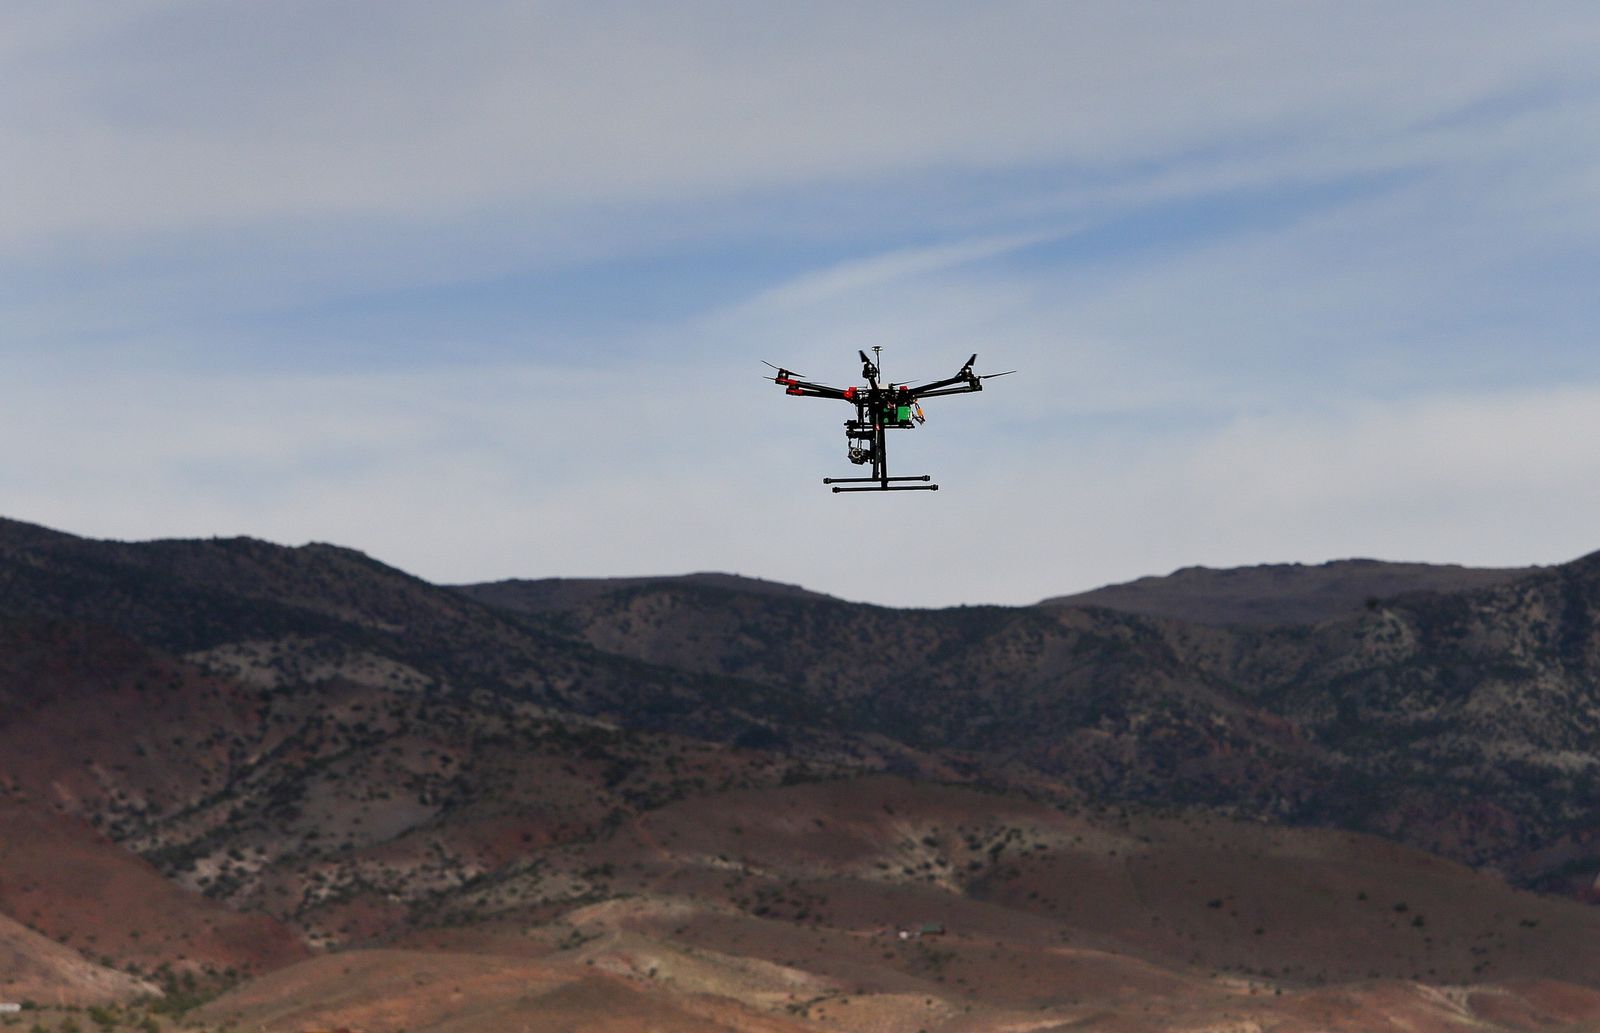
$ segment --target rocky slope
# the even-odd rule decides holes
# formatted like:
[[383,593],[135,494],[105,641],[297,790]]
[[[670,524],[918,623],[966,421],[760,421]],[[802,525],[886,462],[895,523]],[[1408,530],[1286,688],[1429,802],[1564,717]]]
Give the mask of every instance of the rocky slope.
[[[289,549],[254,541],[102,543],[0,520],[0,806],[28,836],[0,843],[0,911],[117,968],[190,970],[226,979],[281,969],[285,985],[336,988],[338,969],[307,951],[372,946],[374,1016],[411,969],[449,967],[428,951],[504,959],[505,980],[482,983],[481,1029],[527,1019],[493,987],[540,984],[543,1006],[585,1015],[625,985],[642,1024],[670,1012],[678,1028],[992,1028],[1040,1009],[1062,1025],[1129,1009],[1155,986],[1171,996],[1147,1028],[1231,1009],[1300,1029],[1277,1009],[1244,1007],[1260,992],[1318,1014],[1408,1014],[1419,1028],[1532,1028],[1600,1013],[1588,944],[1600,941],[1587,900],[1599,868],[1594,733],[1600,709],[1600,557],[1505,578],[1388,570],[1396,596],[1372,596],[1324,621],[1277,626],[1185,620],[1083,605],[903,611],[851,604],[792,587],[722,576],[438,587],[331,545]],[[216,1004],[216,1017],[296,1029],[308,1015],[275,1007],[271,981],[254,981]],[[873,937],[909,921],[960,922],[960,937],[900,950]],[[1476,987],[1449,1000],[1406,996],[1405,982]],[[1569,898],[1536,898],[1504,886],[1498,875]],[[1378,981],[1337,1001],[1319,987]],[[1476,868],[1481,874],[1391,845],[1395,840]]]
[[1498,868],[1527,883],[1586,894],[1600,868],[1592,831],[1599,787],[1595,733],[1600,681],[1593,644],[1600,630],[1600,557],[1513,577],[1428,569],[1424,583],[1489,581],[1486,587],[1368,599],[1352,613],[1316,624],[1274,628],[1224,627],[1076,606],[900,611],[803,598],[778,598],[671,583],[621,587],[556,609],[523,612],[529,626],[649,663],[752,681],[823,711],[835,726],[1039,771],[1101,797],[1166,804],[1197,804],[1286,821],[1374,830],[1473,864]]
[[[883,761],[934,755],[974,777],[1042,777],[1099,797],[1158,804],[1201,805],[1282,820],[1377,830],[1473,864],[1495,866],[1528,883],[1584,892],[1600,869],[1590,834],[1596,793],[1597,631],[1600,561],[1589,559],[1524,575],[1408,566],[1334,565],[1335,581],[1408,590],[1320,624],[1273,628],[1223,627],[1079,606],[900,611],[857,605],[770,583],[712,576],[614,582],[507,583],[445,590],[331,545],[288,549],[248,540],[108,544],[8,522],[0,527],[0,612],[35,629],[44,620],[106,636],[190,673],[178,677],[162,719],[209,724],[210,792],[267,792],[273,758],[355,756],[413,728],[473,728],[490,712],[537,740],[539,721],[597,721],[636,733],[661,732],[773,751],[799,763],[812,756]],[[200,845],[171,848],[172,828],[139,841],[188,863]],[[1326,597],[1330,571],[1307,567],[1306,598]],[[220,796],[184,819],[203,838],[201,813],[228,820]],[[1414,587],[1487,583],[1452,592],[1412,591]],[[115,819],[116,803],[86,808]],[[17,642],[0,657],[31,655]],[[314,791],[298,782],[277,797]]]
[[26,927],[13,919],[0,914],[0,1001],[13,1003],[29,1000],[56,1004],[87,1005],[103,1004],[156,992],[156,986],[128,974],[94,963],[75,950]]
[[1280,564],[1224,569],[1189,567],[1165,576],[1151,577],[1042,601],[1041,606],[1096,606],[1123,612],[1220,626],[1275,627],[1317,623],[1355,614],[1368,603],[1411,593],[1449,593],[1501,585],[1537,572],[1539,568],[1480,568],[1356,559],[1312,565]]

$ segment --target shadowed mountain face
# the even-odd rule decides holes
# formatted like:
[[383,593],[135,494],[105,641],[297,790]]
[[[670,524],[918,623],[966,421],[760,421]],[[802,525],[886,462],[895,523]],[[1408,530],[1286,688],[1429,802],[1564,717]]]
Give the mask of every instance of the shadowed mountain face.
[[1268,628],[1312,624],[1356,614],[1368,603],[1414,593],[1452,593],[1505,584],[1538,572],[1539,568],[1490,569],[1355,559],[1315,565],[1285,564],[1228,569],[1186,568],[1164,577],[1151,577],[1042,601],[1041,606],[1101,607],[1127,613],[1169,618],[1207,625]]
[[[1385,601],[1371,596],[1348,615],[1314,625],[1274,628],[1223,627],[1072,606],[896,611],[810,598],[777,598],[670,583],[630,586],[526,615],[535,626],[653,664],[750,681],[819,706],[833,726],[887,736],[924,750],[957,750],[986,762],[1018,763],[1103,798],[1222,807],[1280,820],[1368,829],[1476,864],[1495,865],[1537,884],[1585,890],[1600,867],[1588,842],[1599,785],[1594,739],[1600,672],[1593,656],[1600,560],[1590,558],[1504,582],[1501,575],[1423,568],[1420,584],[1490,581],[1489,586],[1455,592],[1420,592],[1396,570],[1381,579],[1407,591]],[[1313,576],[1309,590],[1320,599],[1326,581]],[[1364,591],[1379,581],[1370,571],[1359,579]]]
[[785,597],[795,599],[829,600],[830,597],[788,584],[719,573],[701,573],[672,577],[511,580],[474,585],[458,586],[460,591],[492,607],[524,613],[558,612],[574,608],[619,591],[643,587],[678,586],[723,589],[731,592]]
[[[852,604],[793,587],[720,575],[438,587],[332,545],[285,548],[251,540],[103,543],[0,520],[0,806],[37,824],[27,852],[0,850],[0,913],[147,975],[164,959],[215,970],[262,971],[332,944],[499,952],[508,987],[539,985],[563,1006],[644,988],[670,968],[679,990],[714,984],[743,1002],[725,1015],[684,1011],[680,1028],[807,1028],[817,1000],[865,1030],[879,1019],[849,1003],[851,973],[871,970],[873,1007],[962,1011],[961,995],[1002,985],[977,950],[868,952],[833,973],[823,961],[866,933],[853,925],[963,916],[1054,981],[1061,951],[1107,951],[1165,969],[1117,969],[1119,984],[1209,997],[1215,968],[1302,989],[1328,980],[1558,978],[1589,983],[1597,911],[1517,893],[1494,880],[1371,839],[1302,830],[1264,839],[1237,820],[1371,832],[1532,886],[1587,900],[1599,869],[1600,556],[1523,574],[1352,562],[1278,576],[1256,597],[1220,572],[1174,575],[1184,604],[1220,613],[1302,614],[1296,621],[1180,620],[1098,604],[904,611]],[[65,877],[91,863],[129,884],[165,877],[174,896],[140,912],[85,921]],[[1500,988],[1494,1006],[1584,1016],[1587,998]],[[986,1001],[1015,1020],[1042,999],[1025,981]],[[262,1026],[277,1021],[264,987],[230,1013]],[[284,985],[321,985],[335,973],[311,964]],[[375,972],[437,962],[373,954]],[[1062,886],[1099,886],[1088,895],[1125,904],[1098,910]],[[1066,997],[1048,1000],[1064,1024],[1085,1018]],[[525,1021],[508,997],[486,1026]],[[1380,961],[1358,945],[1377,935],[1394,939]],[[1471,901],[1427,888],[1443,879]],[[1400,884],[1408,899],[1372,902]]]
[[[86,625],[263,695],[238,707],[288,707],[299,692],[308,716],[321,690],[378,693],[425,722],[441,707],[469,715],[486,707],[779,750],[793,760],[823,754],[908,764],[907,756],[938,756],[976,777],[1028,771],[1098,797],[1167,805],[1205,805],[1282,820],[1376,830],[1471,863],[1497,865],[1528,881],[1566,879],[1575,888],[1600,870],[1586,844],[1597,785],[1594,729],[1600,714],[1600,666],[1594,651],[1600,560],[1588,559],[1487,586],[1440,594],[1414,588],[1502,581],[1506,573],[1356,562],[1300,570],[1312,602],[1382,585],[1406,591],[1321,624],[1280,628],[1221,627],[1076,606],[901,611],[854,604],[766,582],[720,576],[598,582],[508,582],[450,590],[433,586],[347,550],[319,544],[290,549],[250,540],[97,543],[11,522],[0,527],[0,613]],[[1268,578],[1273,606],[1300,607],[1279,568]],[[1245,597],[1229,587],[1222,608]]]

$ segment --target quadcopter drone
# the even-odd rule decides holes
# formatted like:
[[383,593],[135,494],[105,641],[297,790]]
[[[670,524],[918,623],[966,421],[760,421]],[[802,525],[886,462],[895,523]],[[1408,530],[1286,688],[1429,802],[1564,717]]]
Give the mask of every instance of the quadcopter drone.
[[832,492],[938,490],[938,485],[930,483],[931,475],[889,476],[884,435],[887,429],[912,429],[926,421],[918,399],[983,390],[983,381],[1016,371],[981,376],[974,374],[975,353],[954,376],[918,385],[895,383],[879,384],[880,347],[873,347],[874,359],[869,359],[863,350],[859,352],[867,387],[838,388],[798,379],[802,375],[766,362],[778,371],[772,382],[784,386],[788,395],[841,399],[856,405],[856,418],[845,422],[848,460],[857,465],[871,465],[872,474],[868,477],[824,478],[822,483],[833,485]]

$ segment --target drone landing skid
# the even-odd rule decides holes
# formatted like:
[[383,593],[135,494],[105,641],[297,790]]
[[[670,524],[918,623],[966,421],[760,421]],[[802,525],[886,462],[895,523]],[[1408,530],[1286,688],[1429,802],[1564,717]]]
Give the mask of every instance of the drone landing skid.
[[[912,476],[843,478],[824,478],[822,483],[834,485],[833,493],[850,492],[923,490],[938,491],[938,484],[923,483],[917,484],[894,484],[888,483],[909,481],[928,482],[932,475]],[[839,484],[863,485],[852,487],[840,487]]]

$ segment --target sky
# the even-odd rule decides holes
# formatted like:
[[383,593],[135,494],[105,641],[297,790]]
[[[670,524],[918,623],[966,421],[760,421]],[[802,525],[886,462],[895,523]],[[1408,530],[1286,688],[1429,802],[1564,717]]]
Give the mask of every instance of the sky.
[[[1494,566],[1557,563],[1600,548],[1600,7],[1588,3],[1382,2],[724,2],[320,0],[7,0],[0,21],[0,514],[98,538],[234,537],[344,544],[437,583],[726,571],[891,606],[1012,605],[1175,569],[1365,557]],[[928,400],[926,425],[891,439],[892,473],[931,473],[941,491],[833,496],[820,479],[860,473],[845,459],[845,402],[784,397],[763,360],[842,386],[861,382],[857,350],[878,347],[887,379],[946,377],[977,352],[979,373],[1018,369],[978,394]]]

